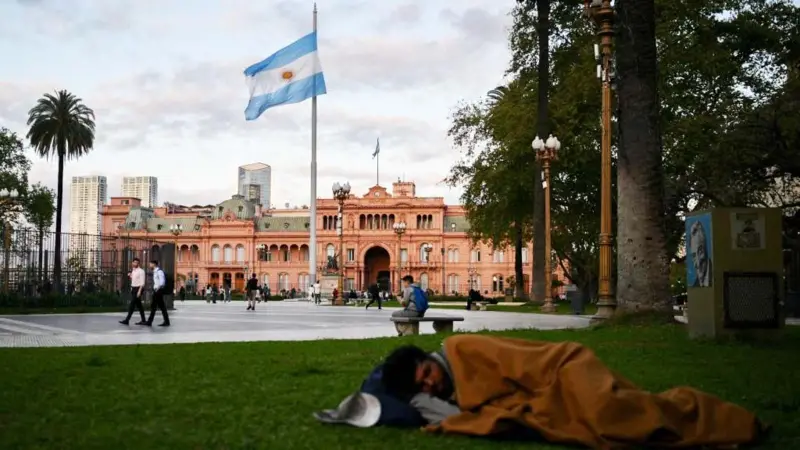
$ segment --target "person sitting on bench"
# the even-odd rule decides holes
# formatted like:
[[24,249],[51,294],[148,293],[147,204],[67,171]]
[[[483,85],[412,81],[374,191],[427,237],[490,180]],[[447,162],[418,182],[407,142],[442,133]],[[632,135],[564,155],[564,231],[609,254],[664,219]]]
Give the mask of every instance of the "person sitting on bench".
[[[403,309],[392,313],[392,317],[423,317],[426,311],[420,311],[416,304],[415,293],[415,286],[413,276],[407,275],[402,278],[402,295],[400,299],[401,306],[403,306]],[[400,333],[399,328],[397,333]]]
[[768,430],[752,413],[741,407],[689,387],[678,387],[657,394],[644,391],[606,367],[591,350],[575,342],[541,342],[481,335],[458,335],[445,338],[441,350],[431,353],[414,346],[403,346],[392,352],[383,363],[381,382],[387,394],[414,407],[429,424],[425,431],[484,436],[510,434],[514,437],[533,437],[554,443],[601,449],[636,447],[707,447],[731,448],[760,441]]

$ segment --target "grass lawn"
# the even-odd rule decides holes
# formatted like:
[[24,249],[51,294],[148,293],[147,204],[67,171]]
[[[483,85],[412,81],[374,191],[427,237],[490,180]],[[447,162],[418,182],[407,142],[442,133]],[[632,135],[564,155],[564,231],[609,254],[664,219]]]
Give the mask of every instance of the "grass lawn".
[[[310,412],[335,405],[358,386],[368,370],[401,341],[436,348],[442,337],[430,335],[410,338],[343,341],[281,342],[24,349],[0,349],[0,449],[172,449],[463,449],[532,448],[532,443],[502,443],[463,437],[427,435],[415,429],[359,429],[317,424]],[[779,342],[767,344],[734,342],[691,342],[680,325],[632,326],[628,325],[576,331],[515,331],[501,334],[522,338],[545,340],[577,340],[593,348],[609,365],[646,389],[657,391],[677,385],[691,385],[753,409],[775,428],[771,441],[763,448],[788,449],[800,448],[800,362],[800,327],[790,327]],[[541,449],[558,448],[538,444]]]
[[66,307],[57,307],[45,308],[41,307],[37,308],[23,307],[0,307],[0,315],[15,315],[38,314],[66,314],[89,313],[96,313],[119,312],[127,311],[127,307],[122,306],[106,307],[76,306],[73,307],[70,306]]

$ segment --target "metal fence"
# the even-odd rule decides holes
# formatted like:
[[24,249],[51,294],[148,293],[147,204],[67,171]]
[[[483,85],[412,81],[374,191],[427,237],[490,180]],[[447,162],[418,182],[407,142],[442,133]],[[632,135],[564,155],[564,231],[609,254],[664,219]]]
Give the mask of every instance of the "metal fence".
[[[62,274],[61,279],[62,292],[67,294],[100,292],[123,293],[130,284],[128,275],[132,259],[139,258],[144,265],[150,259],[163,259],[162,267],[170,279],[174,270],[174,245],[146,239],[84,234],[62,233],[60,257]],[[2,263],[2,292],[12,292],[29,297],[54,291],[55,232],[46,231],[41,233],[34,229],[14,229],[4,228],[2,232],[2,250],[0,256]]]

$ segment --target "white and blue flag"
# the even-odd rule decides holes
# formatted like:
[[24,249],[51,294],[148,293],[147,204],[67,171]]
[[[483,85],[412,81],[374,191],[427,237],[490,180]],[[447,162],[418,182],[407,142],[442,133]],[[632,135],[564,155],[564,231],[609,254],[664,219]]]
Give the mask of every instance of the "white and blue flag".
[[317,32],[312,32],[262,61],[248,67],[244,72],[250,93],[250,99],[245,112],[246,120],[255,120],[266,110],[272,107],[281,105],[301,102],[309,98],[325,94],[327,89],[317,51]]

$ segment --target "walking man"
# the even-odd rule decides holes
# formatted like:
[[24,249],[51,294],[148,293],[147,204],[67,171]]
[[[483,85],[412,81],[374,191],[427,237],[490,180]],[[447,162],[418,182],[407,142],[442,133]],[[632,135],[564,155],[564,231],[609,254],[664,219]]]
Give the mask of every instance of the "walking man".
[[319,280],[316,280],[313,286],[314,292],[314,296],[315,304],[320,304],[321,302],[321,293]]
[[151,304],[151,309],[148,321],[143,325],[152,326],[157,307],[162,311],[163,321],[159,326],[170,326],[170,322],[166,307],[164,300],[164,294],[166,282],[166,278],[162,269],[158,266],[158,262],[155,260],[150,261],[150,268],[153,274],[153,296]]
[[131,300],[129,304],[128,313],[125,319],[119,322],[124,325],[129,325],[129,321],[135,309],[138,308],[141,319],[136,325],[144,325],[146,321],[142,300],[142,295],[146,278],[144,270],[140,266],[140,261],[138,258],[134,258],[132,262],[132,268],[129,277],[131,281]]
[[370,285],[368,289],[369,295],[369,300],[367,304],[365,309],[368,309],[370,305],[377,301],[378,309],[382,309],[382,303],[378,285],[375,283]]
[[246,287],[246,294],[248,305],[247,310],[255,310],[256,297],[258,290],[258,282],[257,277],[254,272],[251,277],[247,282]]

